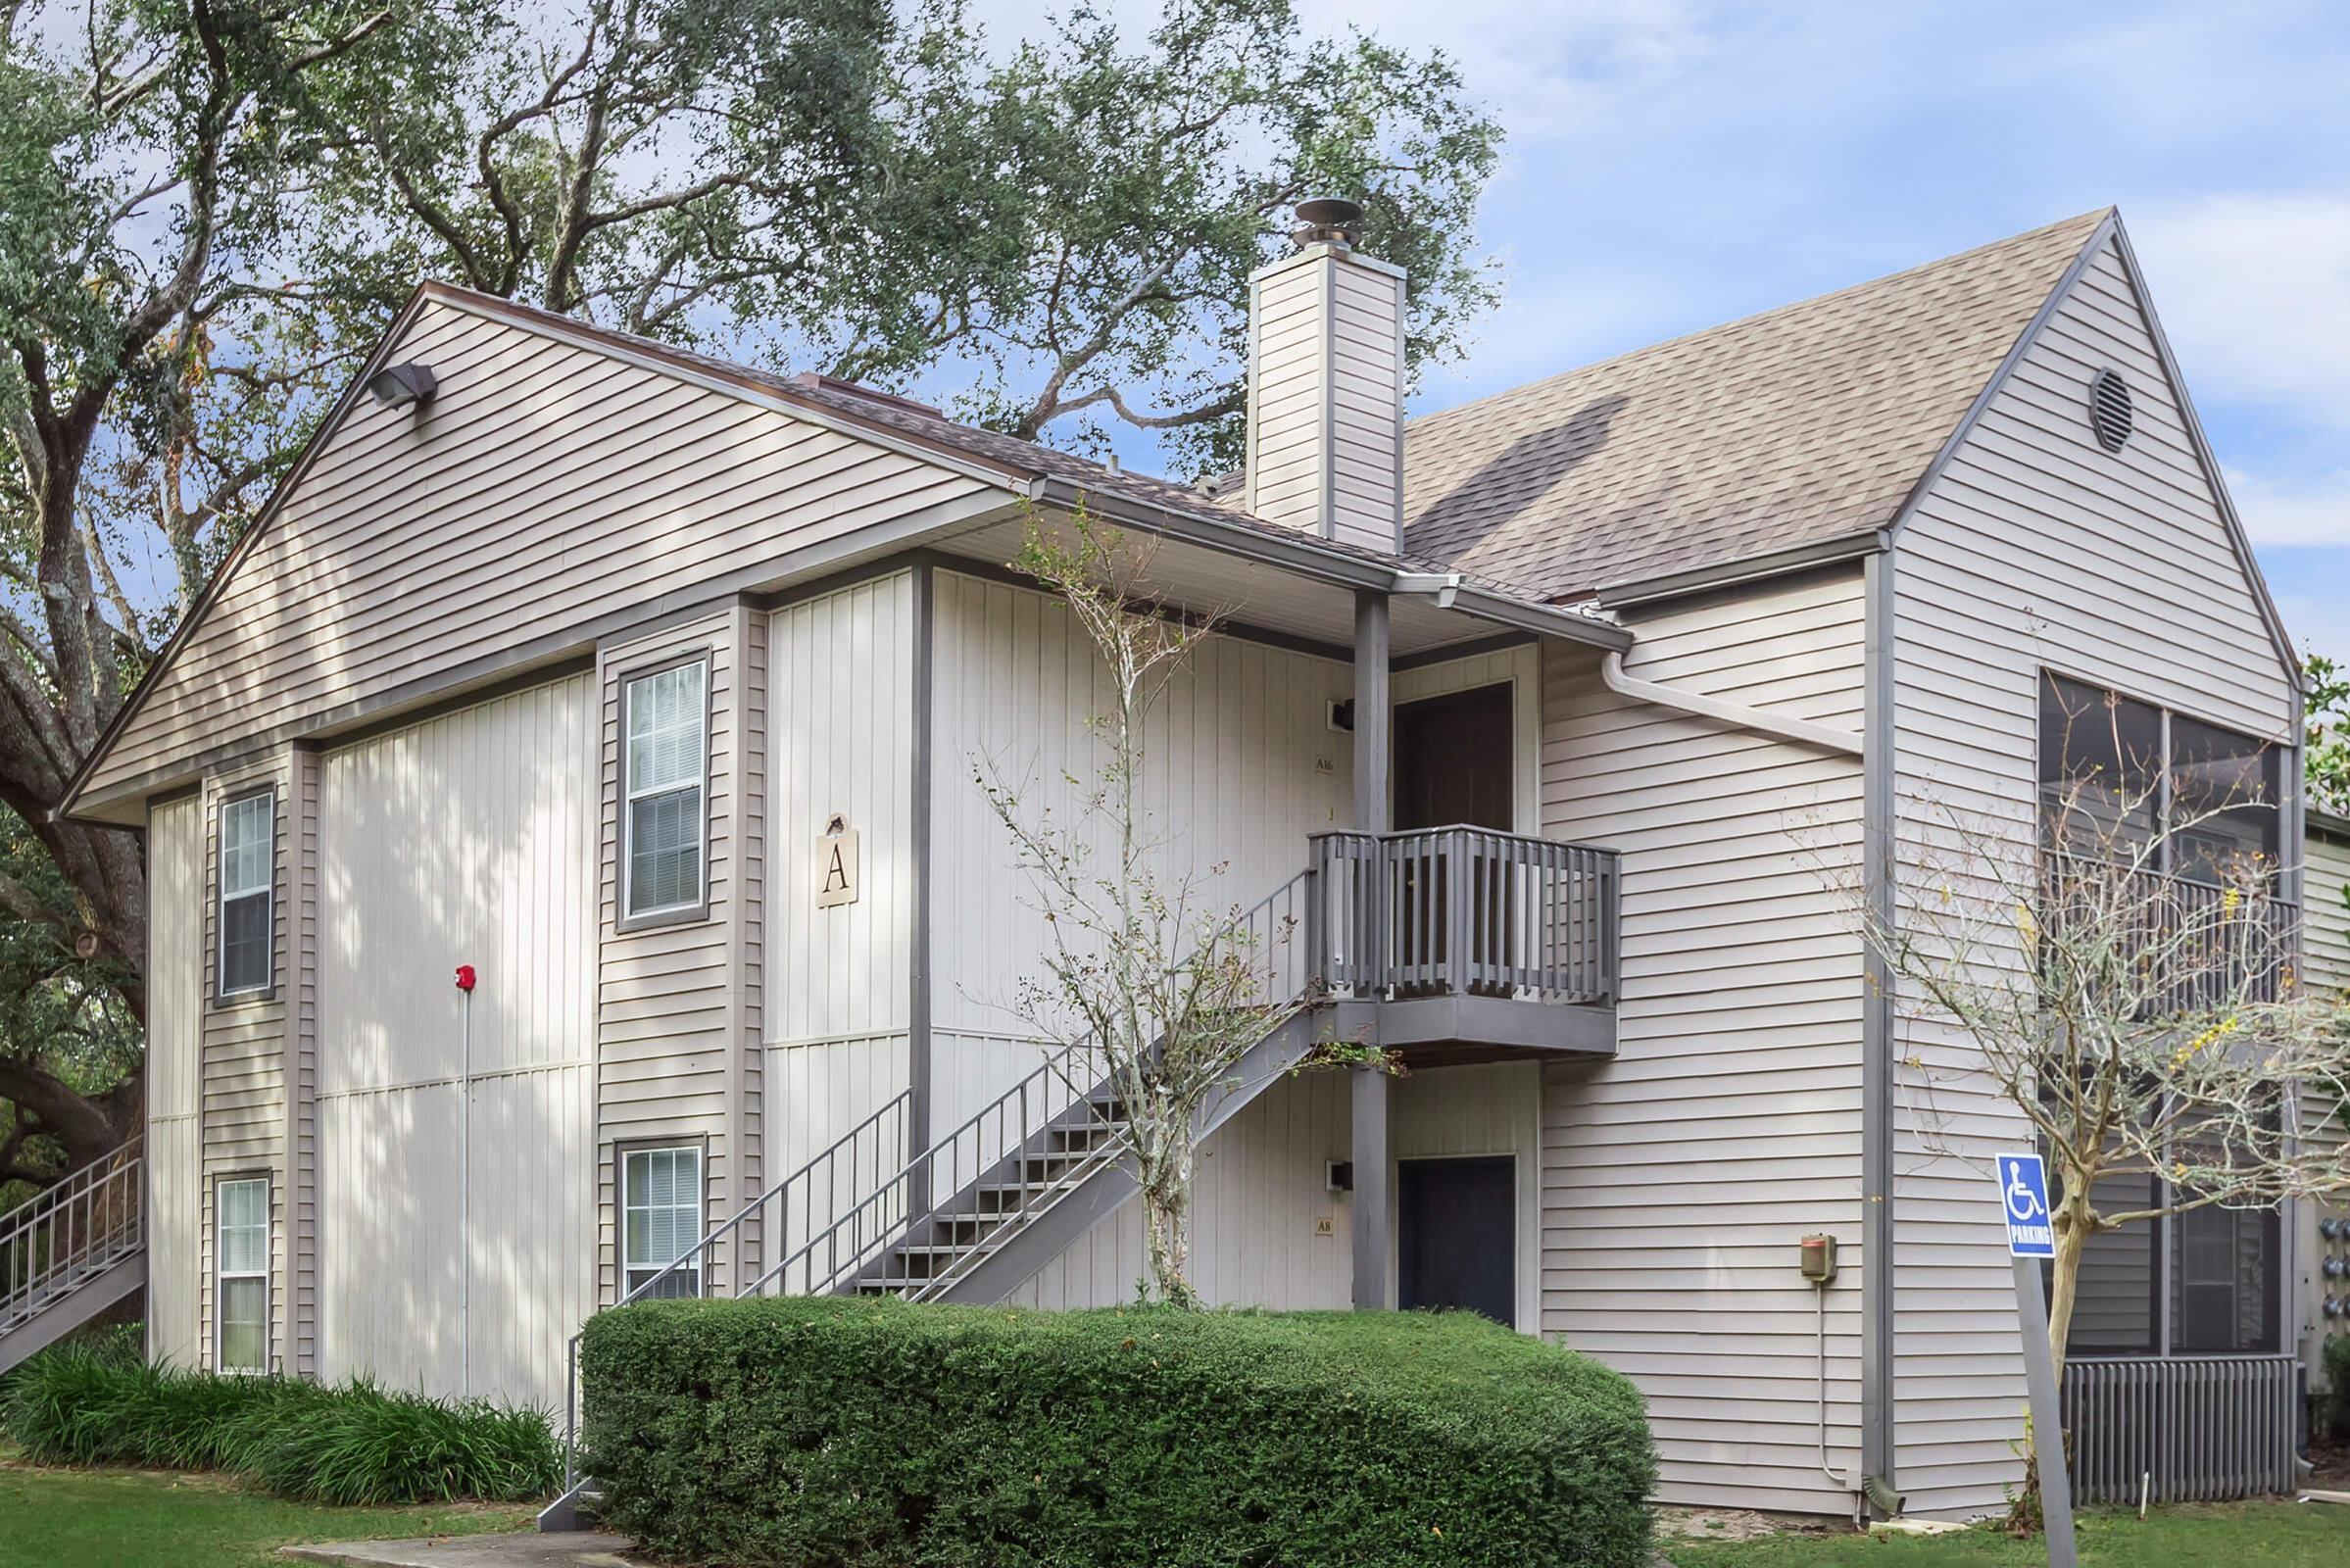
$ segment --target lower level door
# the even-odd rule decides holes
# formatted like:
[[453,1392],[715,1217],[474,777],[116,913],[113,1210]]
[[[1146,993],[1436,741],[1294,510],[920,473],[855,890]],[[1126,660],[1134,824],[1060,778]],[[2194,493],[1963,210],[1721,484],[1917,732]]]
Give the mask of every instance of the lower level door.
[[1515,1160],[1509,1156],[1404,1160],[1398,1166],[1398,1302],[1402,1308],[1464,1308],[1480,1312],[1506,1326],[1515,1326]]

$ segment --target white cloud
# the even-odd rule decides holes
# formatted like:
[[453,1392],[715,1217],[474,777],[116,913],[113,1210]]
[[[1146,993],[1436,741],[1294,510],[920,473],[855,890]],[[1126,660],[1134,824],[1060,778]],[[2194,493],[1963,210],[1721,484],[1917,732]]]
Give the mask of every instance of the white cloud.
[[[2350,193],[2227,194],[2128,216],[2152,293],[2188,379],[2199,398],[2259,405],[2295,423],[2350,431]],[[2350,476],[2332,475],[2337,494]]]
[[2278,477],[2270,473],[2252,473],[2228,466],[2224,471],[2228,491],[2254,544],[2262,546],[2350,546],[2350,467],[2302,476]]

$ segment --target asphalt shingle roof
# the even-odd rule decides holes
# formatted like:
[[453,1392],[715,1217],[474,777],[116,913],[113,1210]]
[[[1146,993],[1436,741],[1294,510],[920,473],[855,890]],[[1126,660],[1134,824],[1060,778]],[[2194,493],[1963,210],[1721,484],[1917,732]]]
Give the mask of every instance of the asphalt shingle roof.
[[1888,524],[1934,458],[2105,217],[2100,211],[1854,287],[1621,356],[1412,421],[1406,426],[1404,553],[1513,584],[1522,593],[1559,600],[1867,532]]

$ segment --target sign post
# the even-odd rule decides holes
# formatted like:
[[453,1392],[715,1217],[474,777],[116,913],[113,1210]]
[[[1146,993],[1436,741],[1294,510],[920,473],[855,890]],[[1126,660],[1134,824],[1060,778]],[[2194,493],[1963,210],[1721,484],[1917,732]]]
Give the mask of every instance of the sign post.
[[2076,1568],[2078,1563],[2062,1427],[2061,1400],[2050,1345],[2039,1262],[2054,1257],[2054,1237],[2043,1159],[2037,1153],[2000,1153],[1994,1157],[2023,1335],[2035,1461],[2050,1568]]

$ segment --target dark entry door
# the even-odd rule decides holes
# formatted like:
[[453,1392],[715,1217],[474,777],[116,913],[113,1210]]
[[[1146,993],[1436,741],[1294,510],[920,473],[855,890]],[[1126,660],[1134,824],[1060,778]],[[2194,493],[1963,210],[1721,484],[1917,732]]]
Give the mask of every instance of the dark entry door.
[[1398,830],[1463,824],[1509,831],[1514,827],[1511,757],[1512,725],[1512,687],[1504,682],[1397,706],[1395,715],[1395,825]]
[[[1502,682],[1398,706],[1395,723],[1395,825],[1397,831],[1461,825],[1506,831],[1513,828],[1512,687]],[[1448,953],[1453,921],[1467,915],[1467,937],[1479,963],[1505,966],[1512,960],[1514,925],[1505,918],[1508,871],[1481,854],[1473,854],[1459,889],[1469,902],[1465,910],[1455,910],[1445,890],[1453,887],[1450,847],[1406,862],[1394,940],[1402,962],[1420,962]],[[1439,898],[1427,899],[1420,879],[1432,875]]]
[[1506,1326],[1515,1324],[1515,1161],[1507,1156],[1485,1158],[1402,1160],[1398,1166],[1398,1301],[1403,1308],[1466,1308],[1480,1312]]

